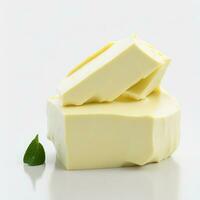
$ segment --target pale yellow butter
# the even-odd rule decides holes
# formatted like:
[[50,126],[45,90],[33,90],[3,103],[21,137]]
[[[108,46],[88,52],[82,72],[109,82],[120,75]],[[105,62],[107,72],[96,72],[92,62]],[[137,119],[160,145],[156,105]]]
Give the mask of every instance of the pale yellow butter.
[[151,73],[147,78],[143,79],[130,88],[121,95],[122,96],[129,97],[129,98],[138,100],[143,99],[149,95],[152,92],[159,87],[161,81],[163,77],[167,67],[165,66],[161,66],[163,67],[160,67]]
[[126,91],[121,95],[123,96],[138,100],[143,99],[156,89],[158,88],[164,75],[168,65],[170,64],[171,60],[166,56],[150,44],[146,42],[139,39],[137,39],[137,43],[138,42],[140,47],[145,50],[157,57],[158,60],[159,58],[161,63],[162,63],[160,67],[159,67],[150,74],[144,79],[141,80]]
[[[169,59],[149,44],[135,37],[129,37],[129,38],[115,42],[110,43],[95,53],[73,69],[61,82],[58,89],[62,105],[81,105],[90,102],[110,102],[114,100],[124,93],[130,97],[138,99],[141,99],[145,97],[158,87],[163,75],[160,71],[164,72],[163,68],[166,68],[169,63]],[[152,73],[157,70],[160,73]],[[134,86],[137,84],[136,89]]]
[[145,100],[138,101],[134,101],[122,96],[112,103],[99,103],[88,104],[81,106],[70,106],[64,107],[60,106],[58,97],[50,98],[48,102],[48,138],[54,143],[58,157],[66,169],[78,169],[101,168],[117,167],[135,165],[141,165],[152,162],[157,162],[170,156],[177,146],[179,142],[180,122],[180,110],[178,104],[174,98],[170,96],[165,92],[154,92],[148,96]]

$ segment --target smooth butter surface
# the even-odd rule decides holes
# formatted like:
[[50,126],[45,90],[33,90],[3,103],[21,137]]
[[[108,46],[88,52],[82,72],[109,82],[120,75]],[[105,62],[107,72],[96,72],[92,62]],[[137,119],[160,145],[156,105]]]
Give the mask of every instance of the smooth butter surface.
[[58,97],[50,98],[48,104],[48,138],[54,143],[58,157],[63,164],[68,169],[80,169],[99,168],[118,167],[136,164],[141,165],[151,162],[156,162],[166,158],[171,155],[176,148],[179,140],[179,126],[180,114],[179,107],[175,99],[162,91],[163,92],[154,92],[144,100],[140,101],[131,101],[124,97],[117,98],[119,99],[111,103],[94,104],[87,104],[83,106],[60,107]]
[[[158,87],[164,73],[152,73],[159,70],[159,67],[164,72],[163,68],[166,68],[170,61],[165,55],[158,51],[151,45],[135,37],[131,37],[126,39],[110,43],[95,53],[73,69],[69,73],[61,83],[58,89],[61,99],[62,105],[81,105],[88,102],[111,102],[127,91],[128,96],[135,99],[142,99],[149,94],[156,88]],[[137,83],[136,89],[132,87]]]

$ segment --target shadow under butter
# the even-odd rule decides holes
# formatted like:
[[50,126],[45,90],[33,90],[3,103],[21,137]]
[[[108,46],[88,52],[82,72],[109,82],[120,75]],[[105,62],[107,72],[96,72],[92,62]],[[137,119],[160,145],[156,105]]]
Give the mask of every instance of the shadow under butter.
[[51,200],[61,200],[73,198],[76,199],[80,199],[84,196],[84,199],[113,199],[117,200],[126,199],[131,199],[166,200],[178,200],[179,198],[180,170],[179,165],[171,158],[170,158],[159,163],[154,163],[143,166],[135,166],[111,169],[83,170],[78,170],[68,171],[64,169],[57,159],[54,170],[52,172],[49,184],[49,195]]

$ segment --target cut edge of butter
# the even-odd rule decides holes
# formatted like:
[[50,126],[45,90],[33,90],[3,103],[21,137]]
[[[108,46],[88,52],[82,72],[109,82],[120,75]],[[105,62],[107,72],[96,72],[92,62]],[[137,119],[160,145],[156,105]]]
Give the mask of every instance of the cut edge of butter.
[[163,66],[157,69],[153,72],[146,78],[141,80],[136,84],[123,93],[121,96],[127,97],[132,99],[139,100],[144,99],[155,90],[158,88],[161,82],[165,72],[167,68],[167,66]]
[[[151,93],[154,89],[158,87],[164,74],[165,70],[163,70],[164,66],[166,67],[170,63],[170,59],[162,53],[155,48],[150,44],[140,39],[136,35],[132,35],[131,37],[118,41],[109,43],[91,55],[78,65],[73,68],[61,82],[58,90],[60,95],[61,105],[81,105],[85,103],[98,102],[108,102],[112,101],[117,98],[121,95],[125,95],[130,97],[133,99],[139,100],[144,98]],[[96,80],[90,77],[95,74],[102,73],[103,71],[104,77],[106,72],[101,70],[101,66],[98,66],[102,57],[105,52],[106,58],[108,63],[115,59],[112,54],[109,54],[107,51],[113,47],[116,48],[115,46],[119,44],[123,44],[122,41],[124,41],[125,45],[121,45],[121,48],[130,48],[131,45],[135,45],[138,50],[142,52],[145,58],[148,62],[152,64],[150,60],[154,60],[155,64],[154,69],[151,65],[151,71],[150,69],[141,76],[137,78],[137,74],[133,80],[133,85],[130,84],[130,76],[126,85],[128,85],[129,81],[129,88],[122,82],[118,92],[116,86],[113,86],[115,89],[109,94],[106,83],[111,84],[107,79],[112,79],[115,77],[110,77],[107,75],[104,81],[100,75],[96,76]],[[102,81],[107,82],[104,84],[102,84],[102,89],[99,84],[98,81]],[[96,89],[92,85],[94,84],[99,85]],[[108,55],[111,55],[111,60],[108,59]],[[105,64],[102,59],[102,68]],[[92,63],[96,63],[94,66],[93,68]],[[85,86],[87,81],[89,85]],[[116,81],[114,78],[113,85]],[[118,55],[116,53],[116,58]],[[136,69],[137,72],[139,69]],[[111,86],[108,87],[111,89]],[[132,71],[131,73],[134,75]]]

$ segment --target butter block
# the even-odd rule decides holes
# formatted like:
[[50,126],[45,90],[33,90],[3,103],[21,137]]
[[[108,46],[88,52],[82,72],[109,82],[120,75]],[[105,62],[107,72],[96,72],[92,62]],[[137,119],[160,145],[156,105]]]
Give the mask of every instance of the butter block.
[[138,165],[142,165],[153,162],[157,162],[170,156],[174,151],[179,143],[180,121],[180,111],[179,106],[175,99],[162,90],[160,91],[151,93],[145,100],[138,101],[134,101],[122,96],[110,103],[97,103],[87,104],[83,106],[72,106],[62,107],[59,103],[59,97],[53,97],[49,99],[47,108],[48,118],[48,137],[53,143],[57,151],[58,158],[67,169],[81,169],[104,168]]
[[131,99],[139,100],[143,99],[156,89],[158,88],[160,84],[165,72],[167,67],[165,66],[161,66],[163,67],[160,67],[151,73],[147,78],[143,79],[133,86],[123,93],[121,96],[127,97]]
[[[153,73],[157,69],[168,65],[169,59],[165,55],[158,51],[152,46],[134,36],[118,41],[110,43],[95,53],[73,69],[61,82],[58,89],[62,105],[81,105],[90,102],[110,102],[114,100],[124,93],[127,90],[142,80],[145,79]],[[146,87],[150,86],[145,92],[141,91],[142,95],[148,94],[159,86],[154,83],[160,83],[155,81],[150,78],[154,84],[150,84],[150,80]],[[130,90],[129,93],[133,93],[132,97],[138,94],[134,95],[134,91]],[[141,87],[145,90],[145,85]],[[140,99],[140,95],[136,97]]]
[[141,80],[126,91],[121,95],[127,97],[137,100],[140,100],[145,98],[147,96],[152,92],[158,88],[159,88],[161,82],[167,68],[171,61],[168,57],[156,49],[155,47],[148,43],[142,40],[138,39],[137,39],[139,42],[141,47],[149,51],[156,56],[157,55],[159,55],[160,59],[160,62],[162,62],[162,65],[155,70],[149,75],[144,79]]

